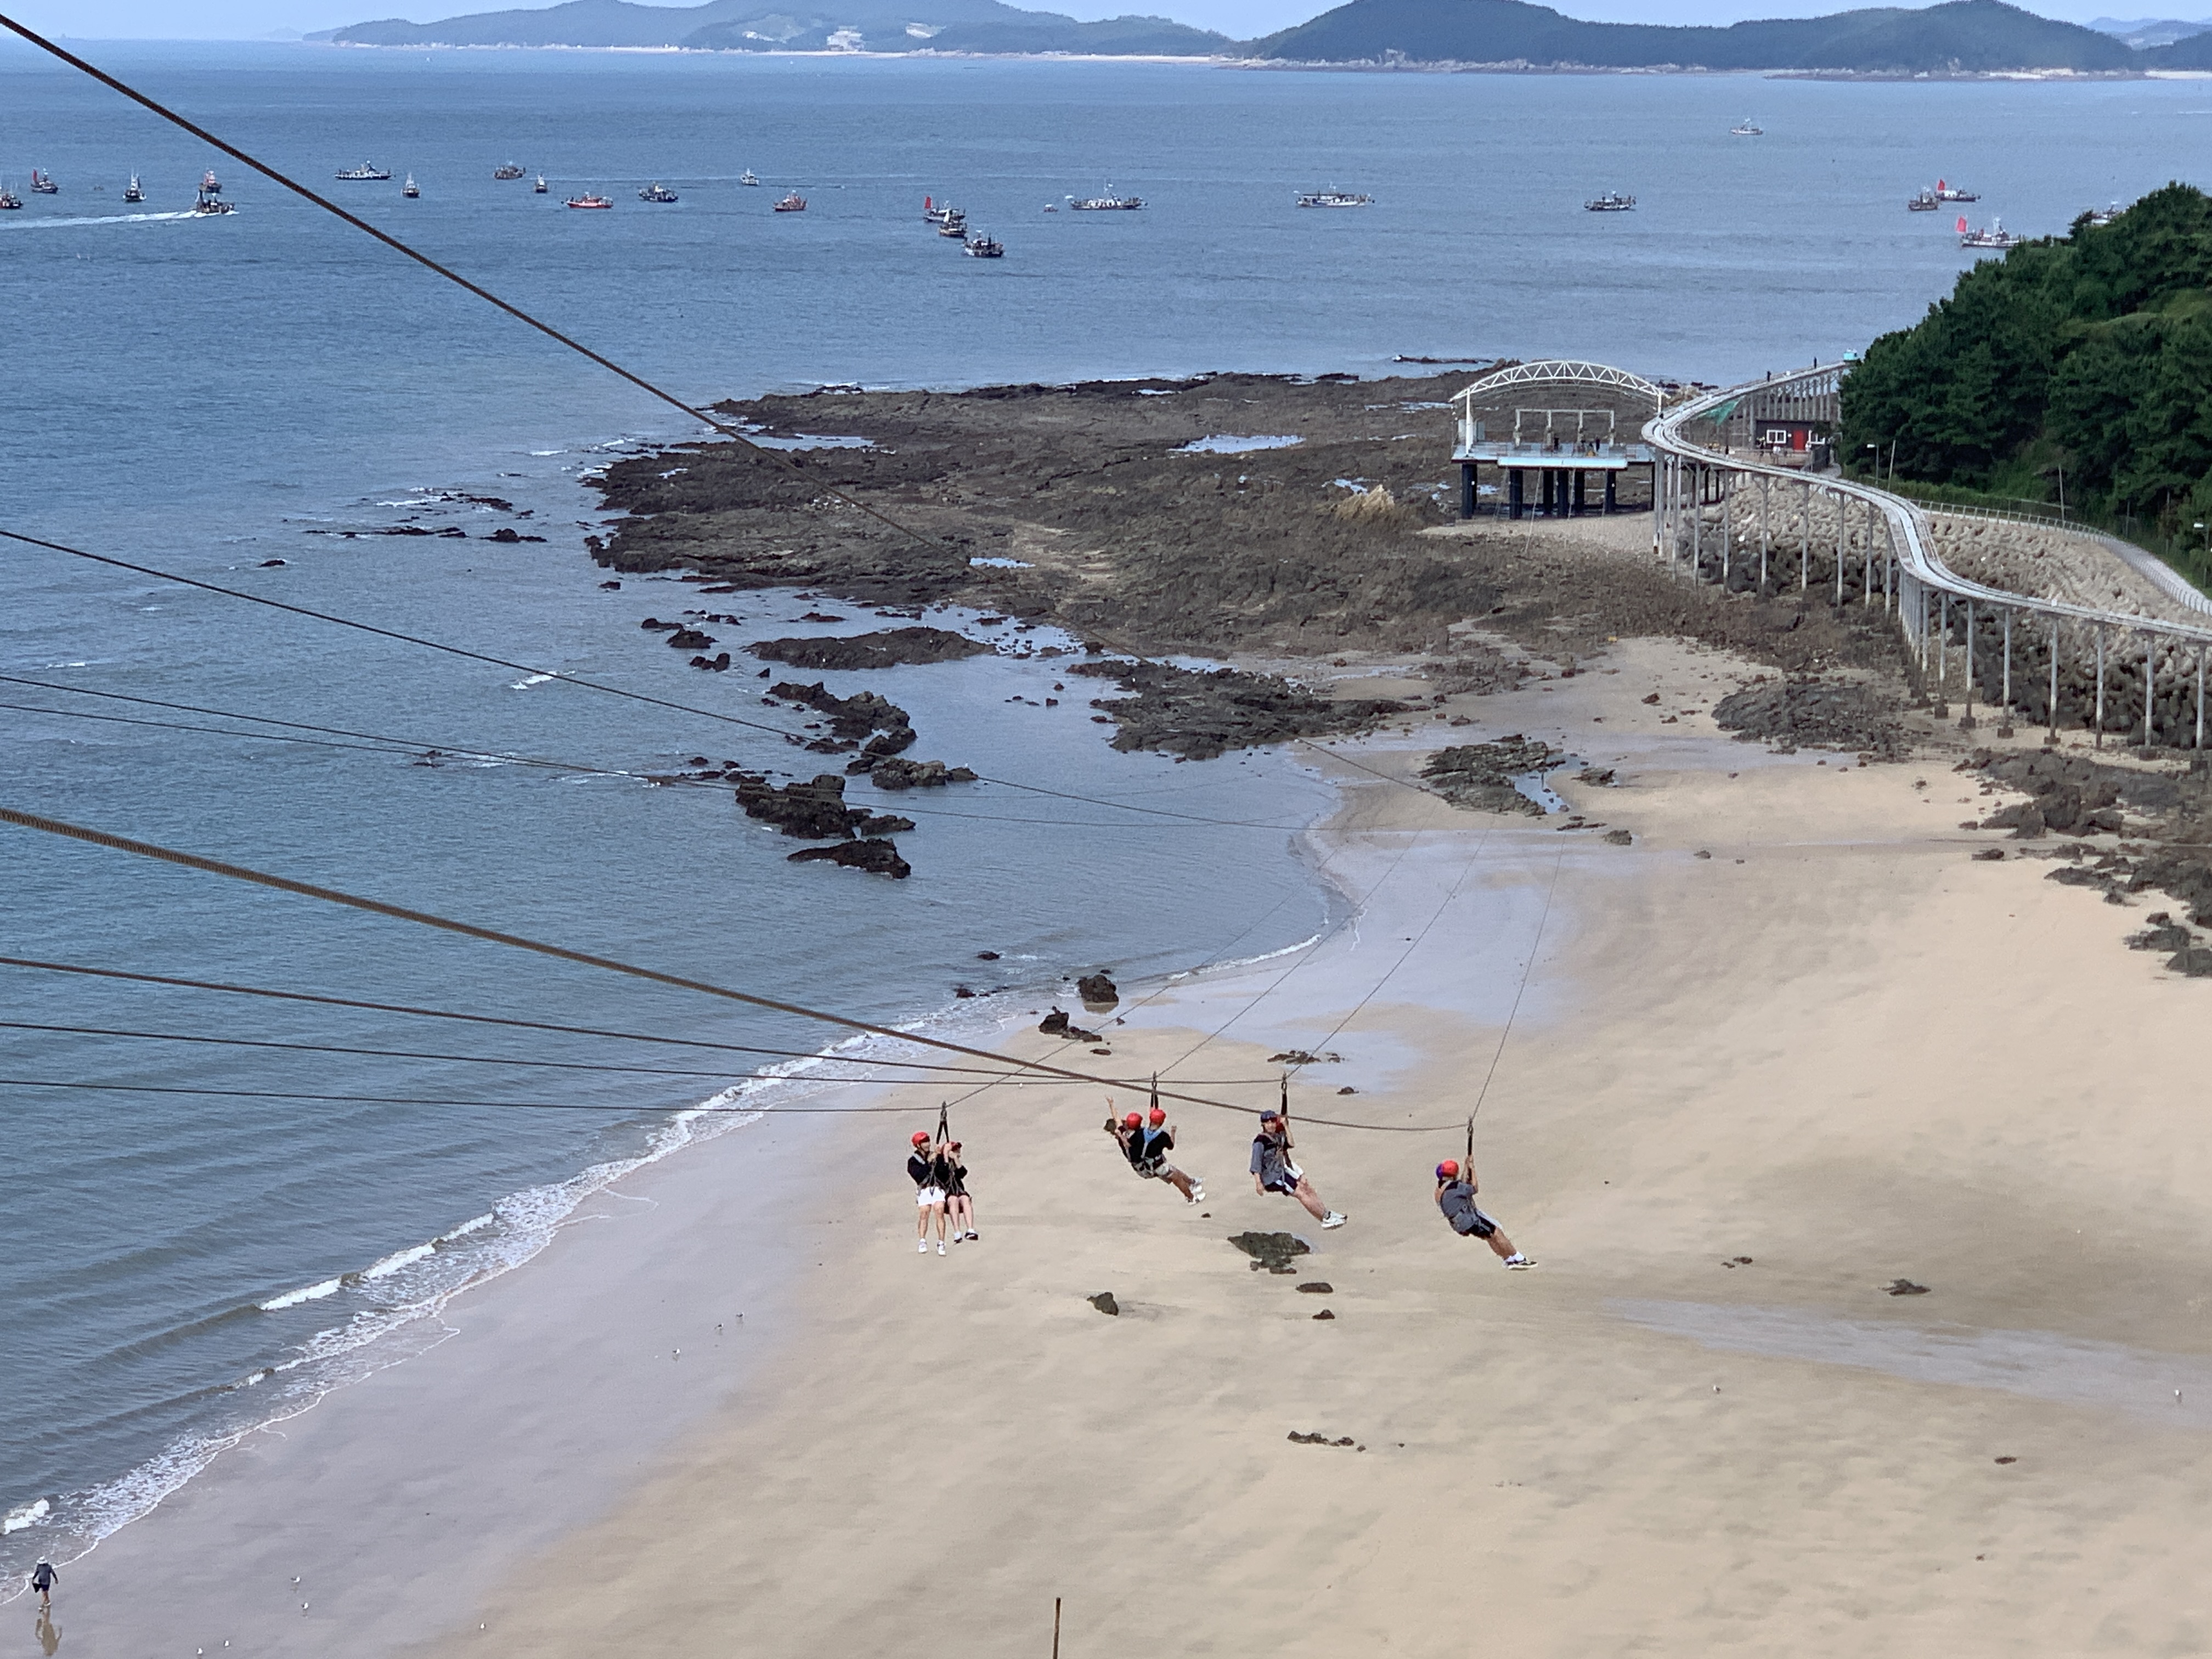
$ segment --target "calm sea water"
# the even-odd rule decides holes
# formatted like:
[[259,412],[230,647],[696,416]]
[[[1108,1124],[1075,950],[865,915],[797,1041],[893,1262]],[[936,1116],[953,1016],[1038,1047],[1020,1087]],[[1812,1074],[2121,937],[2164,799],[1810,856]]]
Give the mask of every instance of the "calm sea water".
[[[1913,86],[1677,77],[1386,76],[1067,64],[958,64],[110,46],[116,70],[692,399],[825,382],[956,384],[1224,369],[1382,372],[1393,353],[1593,356],[1650,373],[1723,379],[1841,352],[1916,316],[1961,266],[1944,221],[1901,206],[1939,173],[1985,192],[1973,213],[2034,232],[2201,167],[2212,91],[2197,83]],[[57,66],[0,47],[0,176],[21,191],[36,165],[64,186],[0,224],[0,523],[749,718],[755,682],[693,674],[635,625],[687,602],[673,582],[603,590],[580,546],[594,504],[577,480],[625,441],[678,431],[667,412]],[[526,1257],[584,1185],[696,1131],[675,1117],[730,1079],[531,1069],[523,1058],[691,1067],[697,1055],[0,969],[8,1248],[0,1253],[0,1567],[71,1550],[126,1518],[273,1401],[404,1351],[411,1317],[469,1274]],[[869,678],[915,713],[927,753],[1073,793],[1243,823],[1178,822],[981,785],[927,804],[905,884],[806,866],[716,793],[67,719],[21,708],[155,713],[3,685],[6,799],[37,810],[884,1021],[951,1019],[958,981],[1048,993],[1062,973],[1109,963],[1127,976],[1281,948],[1325,925],[1328,903],[1290,847],[1322,792],[1280,757],[1187,767],[1105,750],[1079,695],[1043,710],[1052,665],[1006,654]],[[0,673],[472,746],[654,770],[699,754],[788,769],[780,738],[424,653],[18,546],[0,553]],[[819,1031],[13,830],[3,840],[5,954],[804,1049]],[[28,1024],[470,1055],[403,1060],[26,1030]],[[601,1112],[97,1091],[87,1084],[591,1106]],[[918,222],[924,192],[959,202],[1008,257],[971,262]],[[1046,203],[1109,186],[1146,198],[1141,215],[1044,215]],[[211,164],[241,211],[215,222],[171,218]],[[761,631],[792,632],[793,595],[715,599]],[[1297,212],[1296,191],[1334,183],[1378,198],[1360,213]],[[363,159],[417,177],[423,198],[329,178]],[[467,529],[467,540],[309,535],[406,523]],[[489,178],[508,159],[549,177],[550,197]],[[588,186],[615,197],[613,213],[563,212],[562,196]],[[1637,194],[1635,215],[1583,214],[1601,189]],[[503,524],[548,539],[515,546],[482,539]],[[153,198],[135,215],[119,198],[134,171]],[[683,200],[648,207],[634,192],[658,179]],[[794,186],[806,214],[769,212]]]

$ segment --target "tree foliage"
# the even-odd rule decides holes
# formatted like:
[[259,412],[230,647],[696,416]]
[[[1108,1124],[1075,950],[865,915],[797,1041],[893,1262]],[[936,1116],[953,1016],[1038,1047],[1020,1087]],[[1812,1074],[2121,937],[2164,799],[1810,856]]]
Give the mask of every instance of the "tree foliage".
[[2069,500],[2156,518],[2166,525],[2212,504],[2212,199],[2193,187],[2170,183],[2104,227],[2078,220],[2069,235],[2023,246],[1972,268],[1917,326],[1881,337],[1844,380],[1842,453],[1853,457],[1878,444],[1903,477],[2039,495],[2063,468]]

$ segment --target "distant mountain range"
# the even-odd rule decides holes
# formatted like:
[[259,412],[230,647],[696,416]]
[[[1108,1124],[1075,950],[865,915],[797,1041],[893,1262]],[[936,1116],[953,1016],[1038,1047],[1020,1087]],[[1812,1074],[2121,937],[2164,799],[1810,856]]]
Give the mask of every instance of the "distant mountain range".
[[356,24],[308,38],[353,45],[543,46],[1190,56],[1351,64],[1437,64],[1542,69],[1758,70],[1917,75],[2058,71],[2104,74],[2212,68],[2212,24],[2101,19],[2094,27],[2046,19],[1998,0],[1951,0],[1921,9],[1881,8],[1711,27],[1586,22],[1526,0],[1352,0],[1297,26],[1248,43],[1152,15],[1087,21],[987,0],[715,0],[690,7],[642,5],[626,0],[569,0],[552,7],[476,14],[422,25],[399,19]]
[[351,45],[663,47],[746,51],[915,50],[995,54],[1060,52],[1134,55],[1218,56],[1234,48],[1228,37],[1157,17],[1127,16],[1086,23],[1060,14],[1026,10],[990,0],[836,0],[826,9],[806,0],[717,0],[691,7],[642,6],[626,0],[568,0],[550,8],[475,14],[423,25],[398,19],[361,23],[308,37]]

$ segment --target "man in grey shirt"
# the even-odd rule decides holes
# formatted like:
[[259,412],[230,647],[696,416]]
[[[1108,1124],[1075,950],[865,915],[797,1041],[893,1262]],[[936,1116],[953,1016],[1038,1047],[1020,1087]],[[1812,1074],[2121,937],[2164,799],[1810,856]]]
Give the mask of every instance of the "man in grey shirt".
[[1344,1225],[1347,1217],[1327,1207],[1299,1168],[1290,1160],[1291,1140],[1287,1120],[1278,1111],[1264,1112],[1260,1121],[1260,1133],[1253,1141],[1250,1166],[1256,1193],[1277,1193],[1294,1197],[1325,1229]]

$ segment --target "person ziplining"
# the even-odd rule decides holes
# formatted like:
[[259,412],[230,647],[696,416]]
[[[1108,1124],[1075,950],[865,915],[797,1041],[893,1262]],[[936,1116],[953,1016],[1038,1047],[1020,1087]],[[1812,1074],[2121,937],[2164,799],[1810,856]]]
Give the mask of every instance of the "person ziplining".
[[1274,1193],[1292,1197],[1327,1230],[1344,1225],[1348,1218],[1326,1206],[1304,1172],[1289,1157],[1293,1143],[1291,1136],[1285,1080],[1281,1107],[1261,1115],[1259,1134],[1254,1138],[1249,1166],[1257,1194]]
[[1460,1160],[1447,1158],[1435,1167],[1435,1202],[1456,1234],[1482,1239],[1509,1269],[1523,1270],[1538,1265],[1520,1252],[1495,1221],[1480,1210],[1474,1200],[1480,1185],[1470,1158],[1463,1167]]
[[1176,1133],[1158,1101],[1155,1078],[1148,1114],[1133,1112],[1117,1120],[1113,1114],[1114,1101],[1109,1097],[1105,1132],[1115,1137],[1135,1174],[1141,1178],[1164,1181],[1179,1193],[1188,1205],[1201,1201],[1205,1196],[1202,1182],[1168,1163],[1167,1156],[1176,1146]]

